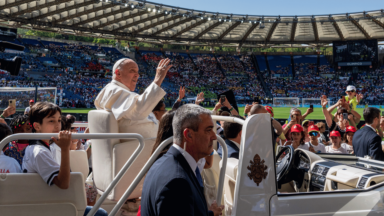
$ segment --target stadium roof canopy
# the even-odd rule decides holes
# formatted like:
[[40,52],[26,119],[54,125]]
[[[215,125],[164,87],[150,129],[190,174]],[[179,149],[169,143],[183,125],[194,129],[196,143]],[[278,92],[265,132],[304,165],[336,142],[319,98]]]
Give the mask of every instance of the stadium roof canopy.
[[264,47],[279,44],[307,44],[311,46],[327,45],[333,41],[364,39],[377,39],[384,42],[384,10],[354,13],[325,15],[291,16],[274,16],[229,14],[196,10],[171,6],[145,1],[111,0],[1,0],[0,5],[0,21],[11,27],[35,29],[75,35],[143,41],[151,43],[196,45],[222,45]]

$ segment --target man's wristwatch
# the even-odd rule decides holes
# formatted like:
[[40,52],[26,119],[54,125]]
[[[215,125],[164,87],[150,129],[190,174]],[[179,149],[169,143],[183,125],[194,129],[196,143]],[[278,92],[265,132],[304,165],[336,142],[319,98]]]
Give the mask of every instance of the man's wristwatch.
[[2,115],[4,114],[1,114],[0,117],[1,118],[5,119],[6,118]]
[[230,111],[233,111],[235,109],[232,107],[231,106]]

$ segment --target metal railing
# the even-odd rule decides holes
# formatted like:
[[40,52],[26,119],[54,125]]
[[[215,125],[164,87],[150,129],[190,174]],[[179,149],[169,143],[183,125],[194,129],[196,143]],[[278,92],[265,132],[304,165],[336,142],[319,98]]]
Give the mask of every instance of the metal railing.
[[211,116],[213,120],[218,121],[223,121],[227,122],[236,123],[243,125],[245,122],[245,120],[235,117],[227,116],[211,115],[213,116]]
[[74,123],[73,122],[72,127],[88,127],[88,123]]
[[[173,142],[173,137],[171,137],[162,142],[144,166],[123,195],[112,210],[109,215],[111,216],[115,216],[127,199],[148,171],[159,155],[165,147]],[[220,170],[217,198],[217,203],[221,204],[221,200],[223,191],[225,172],[227,164],[228,150],[225,142],[221,137],[217,136],[217,141],[221,144],[223,151],[222,166]],[[94,216],[90,214],[89,214],[86,216]]]
[[[212,115],[212,119],[216,121],[223,121],[235,123],[239,123],[239,124],[243,125],[245,121],[239,118],[235,117],[226,116]],[[88,123],[74,123],[73,122],[72,127],[88,127]]]
[[[93,216],[107,197],[112,190],[118,183],[125,173],[144,148],[145,144],[144,139],[140,134],[126,133],[85,133],[81,134],[72,134],[72,139],[138,139],[140,145],[136,149],[132,155],[127,161],[112,181],[103,194],[98,200],[87,216]],[[58,134],[54,133],[23,133],[11,135],[3,139],[0,143],[0,149],[3,149],[4,146],[10,142],[16,140],[42,140],[40,139],[46,140],[52,137],[58,138]],[[132,193],[133,189],[138,185],[136,184],[129,193]],[[122,204],[126,201],[124,200]]]

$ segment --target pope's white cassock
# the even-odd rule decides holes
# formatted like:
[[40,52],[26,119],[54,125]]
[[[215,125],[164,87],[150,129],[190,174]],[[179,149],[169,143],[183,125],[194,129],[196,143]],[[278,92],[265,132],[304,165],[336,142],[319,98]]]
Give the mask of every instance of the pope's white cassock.
[[[150,157],[150,154],[156,139],[159,123],[152,111],[158,103],[167,93],[155,83],[150,84],[141,95],[131,91],[123,83],[113,80],[109,84],[104,87],[98,95],[95,101],[95,105],[98,110],[105,110],[111,112],[117,121],[118,121],[119,133],[138,133],[142,135],[145,140],[145,147],[133,163],[118,185],[115,190],[115,196],[120,198],[127,188]],[[131,155],[138,145],[131,145],[125,142],[137,142],[137,140],[131,140],[120,140],[123,145],[116,145],[119,152],[114,152],[116,162],[114,162],[115,172],[116,174]],[[140,197],[144,178],[143,178],[139,184],[129,197],[129,199]],[[120,60],[114,65],[118,65],[122,62]],[[119,187],[120,183],[123,186]],[[115,66],[113,70],[115,72]]]
[[152,82],[141,95],[131,91],[123,84],[113,79],[109,84],[104,87],[98,95],[95,101],[95,105],[98,110],[104,110],[112,112],[118,123],[119,129],[119,133],[140,133],[145,139],[156,138],[159,123],[152,111],[158,103],[166,94],[164,90],[156,84]]

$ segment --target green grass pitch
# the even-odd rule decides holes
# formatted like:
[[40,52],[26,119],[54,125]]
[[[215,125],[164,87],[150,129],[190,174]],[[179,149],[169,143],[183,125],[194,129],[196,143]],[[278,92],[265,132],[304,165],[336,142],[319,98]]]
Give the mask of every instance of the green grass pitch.
[[[288,107],[274,107],[274,114],[275,118],[280,119],[287,119],[289,115],[290,108]],[[314,112],[307,117],[307,119],[316,120],[324,120],[324,116],[321,108],[314,108]],[[88,112],[93,109],[79,108],[81,109],[62,109],[63,113],[77,113],[81,114],[88,113]],[[357,111],[362,117],[363,115],[363,108],[358,108]],[[243,116],[244,108],[245,107],[240,107],[239,110],[239,114]],[[303,115],[308,108],[298,108],[302,111]],[[208,108],[213,110],[213,107]],[[169,110],[172,108],[166,108]],[[336,110],[333,111],[336,112]]]

